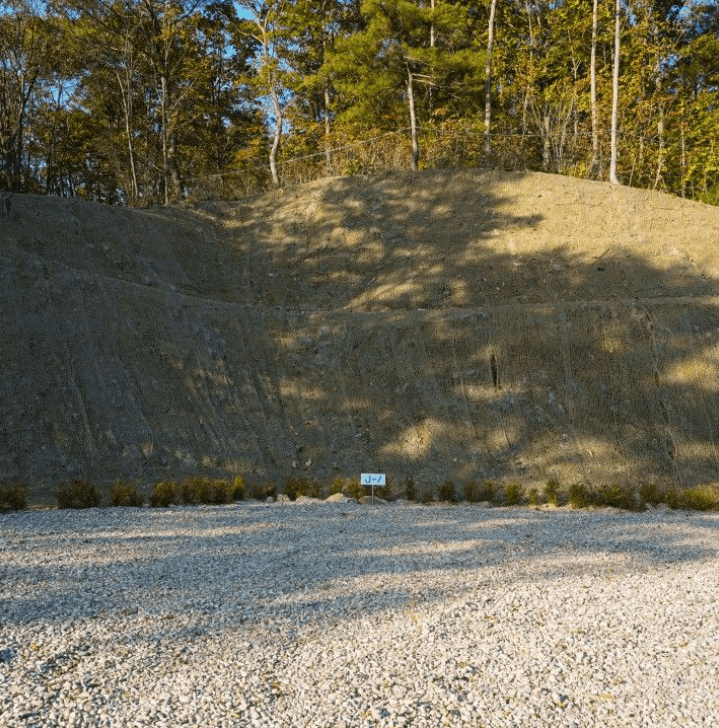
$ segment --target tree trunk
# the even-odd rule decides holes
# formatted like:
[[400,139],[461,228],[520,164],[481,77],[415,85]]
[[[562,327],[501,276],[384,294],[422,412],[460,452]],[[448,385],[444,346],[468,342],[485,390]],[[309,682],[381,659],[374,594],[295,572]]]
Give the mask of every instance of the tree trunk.
[[168,150],[167,125],[167,80],[164,72],[161,76],[161,135],[163,166],[163,182],[164,204],[168,205],[170,200],[169,179]]
[[491,155],[492,147],[490,132],[491,120],[491,64],[494,35],[494,23],[496,8],[496,0],[492,0],[491,4],[488,28],[488,35],[487,54],[485,70],[485,152],[487,156]]
[[283,111],[275,88],[273,87],[270,94],[275,114],[275,128],[272,146],[270,152],[269,163],[274,187],[280,187],[280,180],[277,167],[277,155],[281,138],[283,122]]
[[596,69],[596,54],[598,22],[598,0],[593,0],[592,31],[590,73],[591,118],[592,128],[592,147],[591,174],[598,177],[599,157],[599,138],[597,112]]
[[619,74],[620,52],[620,30],[621,0],[616,0],[615,7],[615,42],[614,53],[613,76],[612,116],[611,123],[611,149],[610,172],[610,182],[613,184],[619,184],[617,173],[617,142],[618,108]]
[[132,195],[132,201],[136,202],[139,196],[139,189],[136,171],[131,119],[132,113],[132,104],[130,83],[128,78],[128,85],[127,96],[118,70],[115,71],[119,87],[122,100],[125,123],[125,128],[127,139],[130,168],[131,173]]
[[415,108],[413,89],[413,76],[411,70],[408,70],[407,90],[411,129],[412,151],[412,171],[418,171],[419,152],[419,148],[417,136],[417,126]]
[[324,92],[324,113],[325,137],[327,146],[325,152],[327,173],[332,174],[330,142],[331,126],[330,115],[330,92],[329,85],[325,85]]
[[525,9],[527,14],[529,37],[529,66],[527,74],[527,82],[525,88],[523,97],[522,120],[522,152],[524,155],[524,145],[527,132],[528,123],[527,119],[531,93],[532,89],[531,87],[534,74],[534,32],[532,20],[532,8],[531,3],[525,0]]

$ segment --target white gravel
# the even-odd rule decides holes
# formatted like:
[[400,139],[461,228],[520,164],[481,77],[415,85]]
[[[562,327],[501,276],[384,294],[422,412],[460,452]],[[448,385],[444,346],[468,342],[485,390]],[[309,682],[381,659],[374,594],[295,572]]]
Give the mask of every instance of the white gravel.
[[221,507],[24,512],[0,515],[0,724],[1,728],[105,726],[302,727],[352,728],[421,726],[719,726],[719,515],[660,511],[642,513],[411,505],[373,506],[344,503],[267,504],[251,502]]

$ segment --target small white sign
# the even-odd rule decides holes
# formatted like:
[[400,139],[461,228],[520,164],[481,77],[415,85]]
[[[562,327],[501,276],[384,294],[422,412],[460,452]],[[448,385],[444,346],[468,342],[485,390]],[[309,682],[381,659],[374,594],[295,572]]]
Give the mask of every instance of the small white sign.
[[366,486],[386,486],[386,481],[385,474],[366,473],[362,473],[360,480],[361,485]]

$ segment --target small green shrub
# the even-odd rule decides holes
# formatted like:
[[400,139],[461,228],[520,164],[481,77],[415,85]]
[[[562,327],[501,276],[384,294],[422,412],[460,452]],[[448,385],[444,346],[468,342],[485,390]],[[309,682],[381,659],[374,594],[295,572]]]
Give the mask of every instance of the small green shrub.
[[0,485],[0,512],[22,510],[26,509],[27,493],[26,488],[22,485],[18,483],[11,483],[13,484]]
[[538,506],[540,502],[539,491],[535,486],[529,489],[527,496],[529,503],[533,506]]
[[547,503],[554,505],[558,505],[559,497],[559,482],[555,479],[550,479],[545,486],[544,491],[544,496]]
[[719,491],[715,488],[708,486],[696,486],[682,491],[679,497],[679,505],[681,509],[704,511],[719,510]]
[[480,502],[486,501],[491,503],[495,498],[499,489],[498,485],[495,481],[489,480],[484,480],[479,491],[479,498]]
[[439,500],[454,503],[457,499],[455,486],[453,482],[447,479],[439,488]]
[[677,509],[681,507],[681,492],[677,487],[672,485],[673,486],[668,486],[662,489],[661,501],[671,508],[673,509]]
[[656,506],[663,502],[664,492],[662,487],[655,482],[643,484],[640,488],[640,497],[643,502],[653,506]]
[[285,480],[285,487],[284,492],[293,501],[302,496],[317,498],[321,497],[321,488],[319,482],[304,478],[290,477]]
[[273,481],[268,481],[264,483],[257,483],[253,485],[250,492],[252,498],[256,500],[265,501],[270,497],[275,498],[277,493],[277,486]]
[[405,481],[405,498],[409,501],[416,501],[416,492],[414,480],[411,478],[407,478]]
[[638,506],[634,490],[631,486],[622,484],[612,484],[601,487],[593,497],[597,505],[604,505],[629,510],[636,510]]
[[419,497],[419,502],[423,504],[428,504],[433,502],[434,498],[432,490],[430,487],[426,487],[421,490]]
[[524,489],[522,485],[516,482],[511,482],[505,486],[505,501],[507,505],[512,506],[520,504],[524,494]]
[[475,503],[480,501],[479,495],[480,487],[478,483],[474,481],[466,483],[463,490],[464,499],[471,503]]
[[330,484],[330,494],[332,495],[336,494],[343,493],[348,482],[343,477],[338,475],[333,478]]
[[172,481],[161,481],[154,484],[149,500],[151,507],[166,507],[180,502],[180,496],[178,487],[176,483]]
[[241,475],[237,475],[233,478],[232,485],[232,500],[236,501],[243,500],[245,495],[245,483],[244,479]]
[[112,506],[119,507],[142,507],[144,503],[144,498],[137,484],[133,483],[128,483],[120,481],[115,481],[112,486],[110,496],[110,502]]
[[57,488],[56,493],[58,508],[63,509],[78,509],[96,507],[100,506],[102,501],[102,497],[98,487],[86,480],[80,479],[72,480],[69,484],[61,483]]
[[592,495],[586,485],[579,483],[575,483],[570,486],[569,491],[569,503],[576,508],[585,508],[592,504],[593,500]]
[[345,491],[345,493],[348,497],[353,498],[358,500],[368,494],[370,489],[362,485],[359,479],[351,479]]

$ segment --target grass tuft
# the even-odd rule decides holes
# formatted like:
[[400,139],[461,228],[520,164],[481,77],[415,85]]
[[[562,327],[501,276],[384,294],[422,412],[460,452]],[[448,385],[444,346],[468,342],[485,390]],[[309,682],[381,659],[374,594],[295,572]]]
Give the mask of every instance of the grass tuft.
[[161,481],[154,484],[152,492],[149,501],[151,507],[168,507],[173,504],[180,503],[180,497],[176,483],[172,481]]
[[298,497],[302,496],[314,498],[321,498],[321,488],[319,482],[310,479],[291,476],[285,480],[284,493],[294,502]]
[[544,491],[544,497],[547,503],[553,505],[558,505],[559,499],[559,494],[560,490],[558,481],[555,479],[550,479],[545,486]]
[[23,510],[26,508],[27,496],[27,491],[25,487],[17,482],[5,485],[0,485],[0,512]]
[[524,495],[524,488],[519,482],[512,482],[505,486],[505,501],[508,506],[520,505]]
[[62,483],[57,487],[56,493],[58,508],[63,509],[79,509],[95,507],[99,507],[102,502],[102,497],[98,487],[86,480],[80,479],[72,480],[70,484]]
[[405,498],[409,501],[415,501],[417,496],[414,480],[411,478],[407,478],[405,481]]
[[110,504],[115,507],[142,507],[144,503],[144,498],[137,484],[133,483],[128,483],[120,481],[115,481],[112,486],[110,496]]
[[439,488],[439,500],[446,502],[455,503],[457,500],[457,496],[455,486],[453,482],[447,479]]

